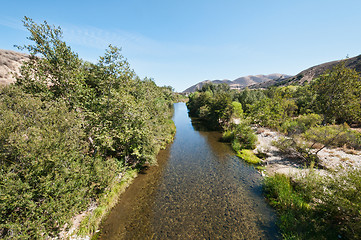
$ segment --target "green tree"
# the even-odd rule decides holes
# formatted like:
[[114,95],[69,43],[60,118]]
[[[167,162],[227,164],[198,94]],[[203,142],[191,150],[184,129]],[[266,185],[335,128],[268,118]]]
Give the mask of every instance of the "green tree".
[[296,104],[298,108],[298,113],[301,114],[305,114],[314,113],[315,111],[315,101],[316,95],[314,91],[312,91],[311,86],[310,84],[307,84],[303,86],[298,86],[293,96],[295,98]]
[[85,133],[82,127],[84,123],[82,115],[73,110],[69,111],[68,105],[61,101],[42,101],[40,97],[34,97],[21,91],[15,85],[0,89],[0,210],[0,238],[11,239],[38,239],[54,236],[69,219],[99,194],[103,192],[113,180],[117,174],[118,166],[113,158],[103,159],[95,158],[88,155],[89,146],[85,139]]
[[267,126],[273,128],[278,128],[283,122],[287,120],[294,115],[295,111],[296,111],[297,107],[294,100],[287,95],[285,95],[279,88],[272,94],[273,98],[264,97],[259,101],[249,107],[249,112],[248,117],[252,119],[253,122],[259,124],[263,126]]
[[312,86],[317,95],[316,98],[316,102],[318,109],[325,117],[325,122],[331,123],[335,121],[339,123],[345,122],[350,123],[361,123],[361,82],[359,74],[355,70],[344,67],[346,63],[342,62],[331,69],[321,76]]
[[66,101],[69,106],[74,107],[80,106],[89,96],[89,89],[84,87],[85,81],[85,77],[82,65],[82,61],[62,39],[62,32],[60,27],[50,26],[46,21],[42,24],[36,24],[31,18],[25,17],[23,21],[24,25],[30,33],[30,37],[27,38],[35,44],[26,45],[18,48],[28,50],[30,54],[30,61],[24,63],[21,69],[21,76],[17,78],[16,84],[22,87],[26,92],[41,96],[44,99],[62,99]]
[[249,110],[249,106],[260,100],[265,97],[265,94],[260,90],[250,90],[248,87],[239,93],[236,93],[234,97],[237,100],[242,104],[242,109],[245,111],[243,112],[248,112]]
[[242,104],[236,101],[234,101],[230,104],[232,104],[232,117],[235,118],[242,118],[243,116],[243,111]]
[[191,116],[198,117],[202,120],[207,124],[209,128],[218,129],[228,125],[230,121],[233,112],[232,101],[232,95],[230,91],[228,85],[222,85],[208,84],[201,90],[196,92],[190,95],[187,104]]
[[109,192],[128,168],[138,166],[146,162],[154,163],[159,149],[172,139],[176,127],[171,120],[173,97],[172,89],[168,87],[158,87],[150,78],[140,79],[130,67],[118,48],[110,45],[104,56],[95,64],[82,61],[62,40],[61,28],[46,24],[37,24],[25,16],[24,25],[29,31],[33,44],[22,47],[31,53],[30,61],[24,63],[16,84],[0,89],[0,239],[41,239],[56,238],[59,231],[70,220],[72,216],[87,207],[91,201],[97,201]]

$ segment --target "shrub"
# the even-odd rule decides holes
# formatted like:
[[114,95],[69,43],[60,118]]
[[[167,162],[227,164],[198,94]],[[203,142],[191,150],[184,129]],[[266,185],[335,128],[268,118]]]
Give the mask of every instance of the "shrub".
[[278,209],[280,216],[279,224],[284,238],[289,239],[360,239],[361,235],[361,225],[359,224],[361,220],[361,197],[359,193],[361,189],[361,169],[349,169],[346,171],[341,171],[328,175],[322,177],[312,173],[296,183],[288,177],[278,174],[266,178],[264,184],[266,195],[271,205]]
[[321,213],[323,218],[329,224],[338,231],[343,238],[348,239],[361,239],[361,193],[360,195],[361,187],[361,169],[349,169],[346,171],[339,170],[342,172],[340,173],[336,173],[330,176],[323,177],[317,184],[319,186],[323,186],[322,188],[318,187],[314,187],[313,197],[317,201],[316,210]]
[[325,126],[313,127],[306,131],[303,135],[305,139],[313,143],[323,143],[326,147],[328,146],[341,147],[345,146],[353,148],[360,149],[361,147],[361,133],[360,133],[349,128],[350,127],[346,124],[342,125],[333,125]]
[[321,124],[322,120],[323,120],[322,116],[321,116],[317,114],[311,113],[312,114],[302,115],[299,116],[293,120],[287,120],[283,122],[281,126],[281,130],[289,135],[298,134],[303,133],[310,128],[318,125]]
[[232,130],[228,129],[227,130],[223,132],[221,140],[224,142],[232,142],[232,141],[234,138],[234,132]]
[[233,101],[232,104],[232,118],[239,118],[243,117],[243,111],[242,104],[236,101]]
[[291,182],[290,178],[284,175],[280,174],[275,174],[277,175],[266,177],[264,184],[265,191],[270,202],[274,206],[279,209],[286,210],[290,208],[300,208],[307,207],[307,205],[301,194],[298,194],[294,189],[294,187]]
[[253,149],[256,147],[257,137],[254,133],[253,129],[246,122],[242,122],[239,124],[233,124],[223,133],[222,140],[226,142],[231,142],[232,144],[232,148],[237,152],[241,149]]
[[235,152],[239,152],[242,148],[242,146],[238,139],[234,139],[232,142],[232,148]]
[[310,165],[315,163],[317,164],[319,163],[319,159],[317,155],[311,152],[309,147],[305,144],[303,143],[302,139],[296,138],[279,138],[278,140],[273,142],[273,145],[277,147],[280,151],[290,156],[291,157],[297,158],[303,160],[305,164],[309,166]]
[[253,129],[246,123],[240,123],[242,124],[235,125],[234,132],[234,138],[238,140],[240,142],[242,150],[243,149],[253,149],[256,147],[257,137],[254,133]]
[[106,159],[94,158],[86,154],[89,147],[84,138],[83,121],[81,114],[69,110],[64,102],[43,102],[38,98],[23,93],[15,85],[0,89],[0,190],[1,194],[0,209],[0,238],[26,238],[35,239],[42,235],[54,236],[73,215],[89,204],[90,199],[103,192],[116,175],[116,170],[120,170],[119,166],[113,158]]
[[308,199],[303,195],[304,191],[301,185],[295,185],[288,176],[277,174],[276,175],[265,178],[264,185],[266,196],[271,205],[277,209],[280,215],[278,224],[284,239],[325,239],[323,238],[319,238],[318,234],[315,234],[315,222],[317,225],[317,220],[312,220],[312,214]]

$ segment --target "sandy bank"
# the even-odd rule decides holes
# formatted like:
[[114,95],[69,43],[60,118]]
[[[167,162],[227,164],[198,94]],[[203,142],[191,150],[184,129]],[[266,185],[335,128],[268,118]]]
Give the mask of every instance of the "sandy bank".
[[[297,176],[302,175],[308,171],[300,160],[288,157],[287,155],[281,152],[277,147],[273,146],[272,142],[277,140],[283,135],[267,128],[260,128],[256,128],[256,132],[258,139],[257,148],[253,151],[256,153],[264,153],[266,156],[263,161],[266,167],[264,174],[271,175],[278,173],[294,177]],[[361,168],[361,152],[353,150],[338,148],[325,148],[318,153],[318,157],[320,158],[320,163],[325,169],[332,170],[336,169],[340,167],[345,168]],[[322,174],[327,170],[317,169],[317,171]]]

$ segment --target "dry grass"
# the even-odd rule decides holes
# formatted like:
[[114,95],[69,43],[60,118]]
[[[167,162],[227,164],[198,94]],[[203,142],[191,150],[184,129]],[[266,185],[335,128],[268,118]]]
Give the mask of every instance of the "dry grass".
[[343,146],[341,150],[348,154],[358,155],[359,153],[360,152],[352,148],[347,148],[347,146]]
[[351,160],[347,157],[343,157],[339,159],[341,160],[339,161],[343,161],[343,162]]
[[320,149],[323,147],[324,147],[324,145],[320,143],[317,143],[313,144],[312,148],[315,149],[319,150]]
[[256,133],[259,134],[264,133],[266,130],[263,128],[257,128],[257,129]]

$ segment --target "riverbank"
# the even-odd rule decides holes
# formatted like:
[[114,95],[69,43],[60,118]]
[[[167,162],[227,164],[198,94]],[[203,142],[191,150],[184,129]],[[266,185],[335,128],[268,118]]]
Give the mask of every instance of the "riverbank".
[[[108,190],[103,193],[97,200],[89,204],[89,207],[85,211],[81,212],[73,217],[70,224],[65,226],[58,236],[60,239],[79,240],[84,240],[97,239],[100,232],[99,228],[101,224],[118,202],[119,198],[132,183],[133,181],[138,175],[142,168],[128,168],[117,177],[112,184],[108,186]],[[173,121],[170,119],[167,123],[168,136],[156,146],[157,149],[155,155],[156,157],[160,150],[166,149],[174,139],[176,132],[176,127]]]
[[[281,152],[273,143],[274,142],[285,136],[278,132],[267,128],[259,127],[255,129],[258,140],[256,149],[253,151],[256,153],[261,153],[266,157],[261,161],[265,166],[264,175],[284,174],[290,177],[295,177],[299,175],[303,175],[309,171],[301,161],[297,159],[289,157],[287,154]],[[346,169],[349,168],[361,168],[361,151],[354,150],[343,148],[328,148],[326,147],[319,152],[318,156],[320,160],[320,164],[324,169],[313,169],[317,172],[323,174],[327,171],[331,171],[340,168]]]
[[80,240],[84,240],[95,239],[98,231],[99,226],[103,219],[107,216],[109,212],[116,204],[120,196],[138,175],[138,171],[135,169],[128,169],[127,171],[119,175],[116,182],[111,186],[110,186],[108,191],[99,198],[97,202],[91,203],[88,209],[73,217],[71,222],[72,222],[70,229],[67,231],[62,231],[59,235],[60,239]]
[[361,217],[360,212],[361,200],[359,192],[361,188],[360,173],[361,175],[361,156],[360,152],[352,149],[340,148],[325,148],[319,151],[317,155],[319,159],[318,167],[306,167],[299,159],[291,158],[282,152],[272,143],[285,136],[279,133],[266,128],[257,128],[258,143],[255,152],[264,155],[262,175],[265,177],[264,186],[265,195],[270,205],[277,210],[279,217],[278,224],[284,239],[360,239],[361,235],[361,229],[360,225]]

